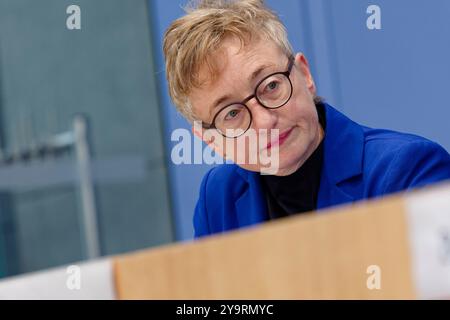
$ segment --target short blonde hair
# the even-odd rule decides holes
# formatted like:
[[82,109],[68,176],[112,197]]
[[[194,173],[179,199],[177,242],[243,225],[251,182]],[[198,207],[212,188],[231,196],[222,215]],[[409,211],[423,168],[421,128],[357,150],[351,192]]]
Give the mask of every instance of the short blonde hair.
[[217,72],[210,58],[220,47],[225,38],[232,36],[237,37],[243,46],[255,38],[272,41],[288,56],[292,55],[293,50],[288,40],[286,29],[277,15],[266,7],[263,0],[203,0],[192,3],[185,8],[187,14],[173,22],[165,32],[163,48],[166,62],[166,75],[168,82],[170,96],[179,111],[190,121],[196,120],[188,97],[192,89],[200,86],[199,72],[201,67],[205,65],[209,67],[211,77],[215,78]]

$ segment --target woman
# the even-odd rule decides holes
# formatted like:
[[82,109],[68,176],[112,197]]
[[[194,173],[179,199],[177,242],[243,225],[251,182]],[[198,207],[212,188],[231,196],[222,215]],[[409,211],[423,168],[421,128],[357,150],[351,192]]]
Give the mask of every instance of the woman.
[[[419,187],[450,178],[450,156],[441,146],[422,137],[391,131],[364,127],[352,121],[317,96],[316,87],[305,56],[300,53],[294,55],[284,27],[277,16],[265,7],[262,1],[248,0],[244,1],[204,1],[172,24],[165,33],[164,50],[170,95],[180,112],[191,122],[201,121],[202,126],[193,126],[194,133],[225,158],[233,160],[235,164],[225,164],[211,169],[203,179],[194,216],[194,229],[197,237],[252,225],[267,220]],[[263,154],[276,155],[276,168],[267,174]]]

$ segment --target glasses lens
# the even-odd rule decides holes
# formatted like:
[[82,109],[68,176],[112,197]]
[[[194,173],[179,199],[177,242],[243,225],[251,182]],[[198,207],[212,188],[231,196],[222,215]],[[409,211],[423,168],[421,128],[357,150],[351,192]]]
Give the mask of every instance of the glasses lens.
[[240,104],[233,104],[221,110],[215,119],[215,125],[218,130],[224,135],[231,138],[240,136],[247,130],[249,126],[251,121],[251,117],[248,109],[244,105]]
[[270,108],[276,108],[282,106],[287,103],[290,98],[292,91],[292,86],[289,79],[283,74],[275,74],[265,79],[261,82],[257,88],[256,92],[258,99],[265,107]]

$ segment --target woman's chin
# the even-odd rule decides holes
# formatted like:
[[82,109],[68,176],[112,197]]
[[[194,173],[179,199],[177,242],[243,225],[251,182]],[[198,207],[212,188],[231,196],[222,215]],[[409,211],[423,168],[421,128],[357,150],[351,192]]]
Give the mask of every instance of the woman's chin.
[[264,163],[250,164],[236,163],[241,167],[249,171],[258,172],[262,174],[269,175],[286,176],[291,174],[298,170],[304,162],[302,158],[297,155],[282,152],[278,156],[270,157],[265,159]]
[[298,159],[298,157],[293,158],[283,157],[280,154],[279,164],[277,172],[275,175],[280,176],[286,176],[291,174],[295,172],[303,165],[304,161]]

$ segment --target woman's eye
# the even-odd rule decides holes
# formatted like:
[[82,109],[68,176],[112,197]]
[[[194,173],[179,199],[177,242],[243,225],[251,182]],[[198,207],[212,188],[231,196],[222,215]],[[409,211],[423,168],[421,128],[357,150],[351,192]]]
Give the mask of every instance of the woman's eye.
[[269,91],[275,91],[273,90],[277,89],[278,85],[278,83],[274,81],[270,82],[266,87],[266,89]]
[[239,110],[232,110],[228,112],[226,116],[226,120],[229,120],[234,118],[239,114]]

